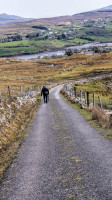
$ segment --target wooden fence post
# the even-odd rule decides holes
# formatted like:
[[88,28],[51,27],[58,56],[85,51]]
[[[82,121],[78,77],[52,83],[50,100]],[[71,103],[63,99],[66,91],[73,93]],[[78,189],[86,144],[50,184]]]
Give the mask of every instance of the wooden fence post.
[[103,108],[102,105],[101,99],[99,95],[98,97],[101,110]]
[[24,98],[26,96],[26,92],[24,87]]
[[95,105],[95,94],[93,92],[93,108]]
[[69,85],[67,85],[67,92],[69,92]]
[[87,92],[87,107],[89,107],[89,92]]
[[27,88],[27,96],[29,96],[29,88]]
[[67,83],[65,89],[67,92]]
[[86,105],[86,93],[84,91],[84,101]]
[[31,88],[30,91],[30,98],[32,96],[31,92]]
[[80,100],[82,103],[82,90],[80,90]]
[[29,95],[31,98],[31,89],[29,87]]
[[1,92],[0,95],[0,104],[2,102],[1,99]]
[[74,87],[74,93],[75,99],[77,96],[76,91],[76,87]]
[[20,85],[20,98],[22,95],[22,87]]
[[9,97],[11,96],[10,89],[9,85],[8,87]]

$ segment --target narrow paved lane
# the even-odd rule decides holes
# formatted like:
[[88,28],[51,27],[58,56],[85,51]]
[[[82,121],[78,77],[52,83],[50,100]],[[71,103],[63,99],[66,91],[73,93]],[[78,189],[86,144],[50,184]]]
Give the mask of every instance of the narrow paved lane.
[[47,105],[42,103],[37,111],[36,116],[31,126],[28,134],[21,146],[17,155],[11,166],[7,171],[3,182],[1,186],[0,195],[0,200],[65,200],[69,199],[84,200],[112,200],[112,142],[105,139],[92,128],[79,113],[66,103],[59,95],[60,86],[51,90],[50,97],[50,101]]

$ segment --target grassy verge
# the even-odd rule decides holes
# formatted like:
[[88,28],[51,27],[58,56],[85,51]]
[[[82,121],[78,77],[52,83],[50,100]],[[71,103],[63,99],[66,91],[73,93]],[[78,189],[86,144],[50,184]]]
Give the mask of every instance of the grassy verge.
[[13,105],[11,112],[13,113],[11,118],[5,122],[0,126],[1,131],[0,136],[0,153],[1,157],[0,162],[0,179],[2,179],[5,169],[9,166],[11,162],[14,157],[15,153],[21,142],[25,136],[25,134],[33,118],[38,105],[40,100],[39,98],[39,96],[35,102],[36,103],[31,104],[31,103],[24,104],[19,108],[21,109],[17,109],[16,106],[18,106],[14,100],[11,100],[11,104]]
[[97,120],[93,120],[92,118],[92,114],[90,110],[86,109],[82,109],[80,108],[80,104],[74,103],[73,103],[66,97],[62,94],[61,95],[67,103],[79,112],[89,123],[89,124],[97,130],[98,130],[98,132],[104,136],[106,138],[112,140],[112,126],[111,128],[107,128],[101,127]]

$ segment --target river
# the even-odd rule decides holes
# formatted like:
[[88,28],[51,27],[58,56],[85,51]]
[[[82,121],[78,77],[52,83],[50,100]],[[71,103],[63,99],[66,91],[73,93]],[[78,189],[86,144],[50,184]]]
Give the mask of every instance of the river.
[[70,49],[72,50],[76,49],[78,50],[87,49],[94,46],[105,47],[112,47],[112,43],[88,43],[90,44],[77,45],[79,46],[66,47],[65,49],[61,50],[51,51],[47,52],[47,51],[39,53],[33,54],[22,55],[16,56],[11,57],[13,58],[27,60],[39,58],[45,57],[48,56],[46,57],[57,56],[63,56],[65,54],[66,50]]

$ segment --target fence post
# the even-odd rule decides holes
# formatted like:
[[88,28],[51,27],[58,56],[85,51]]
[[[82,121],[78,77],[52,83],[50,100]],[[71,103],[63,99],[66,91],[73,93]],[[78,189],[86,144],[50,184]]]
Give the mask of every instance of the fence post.
[[31,93],[31,89],[29,87],[29,96],[31,97],[32,96]]
[[89,107],[89,92],[87,92],[87,107]]
[[27,90],[27,96],[29,96],[29,87]]
[[38,90],[39,93],[39,85],[37,90]]
[[95,105],[95,94],[93,92],[93,108]]
[[30,87],[30,98],[32,96],[31,89]]
[[80,100],[82,103],[82,90],[80,90]]
[[84,101],[86,105],[86,93],[84,91]]
[[22,87],[20,85],[20,98],[22,95]]
[[67,92],[67,83],[65,89]]
[[69,85],[67,85],[67,92],[69,92]]
[[74,91],[75,99],[77,96],[76,91],[76,87],[74,87]]
[[10,89],[9,85],[8,87],[9,97],[11,96]]
[[1,99],[1,92],[0,95],[0,104],[2,102]]
[[24,98],[26,96],[26,92],[24,87]]
[[100,96],[98,96],[100,107],[102,110],[102,104]]

